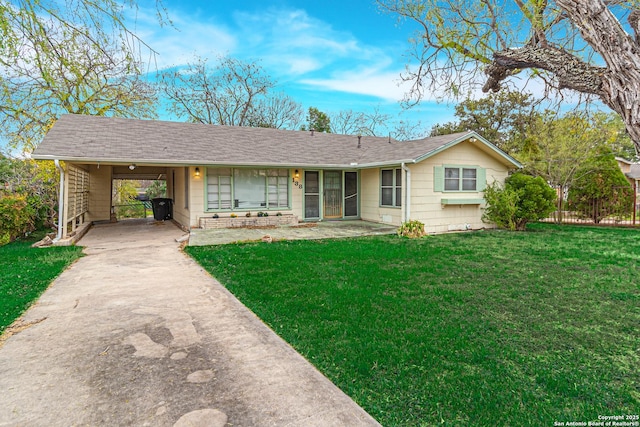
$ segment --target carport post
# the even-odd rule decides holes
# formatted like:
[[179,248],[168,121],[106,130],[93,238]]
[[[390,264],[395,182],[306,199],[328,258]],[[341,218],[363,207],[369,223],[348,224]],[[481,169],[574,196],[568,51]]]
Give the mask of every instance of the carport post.
[[64,206],[64,195],[65,177],[64,170],[60,163],[58,159],[54,159],[55,166],[60,172],[60,180],[59,201],[58,224],[57,231],[57,235],[53,241],[56,242],[62,238],[63,232],[64,211],[63,213]]

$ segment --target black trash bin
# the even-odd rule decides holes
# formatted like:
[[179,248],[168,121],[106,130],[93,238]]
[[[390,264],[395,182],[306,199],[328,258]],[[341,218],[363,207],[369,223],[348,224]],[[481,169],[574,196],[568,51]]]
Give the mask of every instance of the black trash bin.
[[159,221],[168,220],[172,219],[172,207],[173,203],[172,199],[166,198],[153,198],[152,201],[152,206],[154,219]]

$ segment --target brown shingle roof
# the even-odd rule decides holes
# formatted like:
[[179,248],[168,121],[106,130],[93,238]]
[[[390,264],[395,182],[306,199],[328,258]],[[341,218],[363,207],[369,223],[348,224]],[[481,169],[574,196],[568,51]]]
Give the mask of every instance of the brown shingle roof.
[[55,124],[32,155],[37,159],[55,159],[82,162],[155,164],[245,165],[319,167],[348,167],[356,164],[360,167],[418,161],[449,146],[473,136],[479,139],[506,162],[519,167],[517,162],[474,133],[461,133],[403,142],[383,137],[362,136],[360,149],[357,136],[283,130],[260,128],[240,127],[75,115],[64,115]]

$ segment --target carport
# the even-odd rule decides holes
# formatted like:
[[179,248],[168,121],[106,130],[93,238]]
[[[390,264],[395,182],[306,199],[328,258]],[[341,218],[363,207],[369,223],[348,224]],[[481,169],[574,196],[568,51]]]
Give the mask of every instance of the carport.
[[141,165],[132,162],[106,163],[99,161],[90,161],[78,162],[71,160],[54,158],[60,177],[58,223],[58,228],[55,243],[61,245],[73,244],[83,236],[91,224],[112,222],[116,221],[112,199],[113,181],[118,180],[167,180],[168,199],[177,200],[184,199],[184,195],[180,194],[180,187],[176,188],[176,171],[184,176],[184,168],[160,164],[149,164]]

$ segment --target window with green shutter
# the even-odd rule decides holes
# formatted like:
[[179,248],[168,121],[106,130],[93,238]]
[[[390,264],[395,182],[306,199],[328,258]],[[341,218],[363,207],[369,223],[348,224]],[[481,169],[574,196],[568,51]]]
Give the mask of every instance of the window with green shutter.
[[486,184],[486,169],[476,166],[444,165],[444,166],[434,166],[434,191],[439,192],[477,192],[484,191]]

